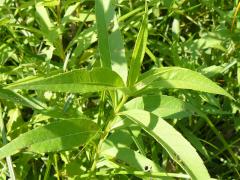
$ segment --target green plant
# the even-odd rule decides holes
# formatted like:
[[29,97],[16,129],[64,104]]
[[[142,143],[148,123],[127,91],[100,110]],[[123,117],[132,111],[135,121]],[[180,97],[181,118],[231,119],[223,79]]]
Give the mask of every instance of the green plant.
[[[154,9],[159,5],[157,1],[139,2],[141,6],[120,16],[120,12],[124,12],[125,0],[118,4],[111,0],[81,1],[56,1],[36,1],[24,2],[19,6],[17,2],[4,2],[10,6],[2,6],[1,13],[8,12],[8,16],[1,18],[1,26],[2,36],[8,34],[5,38],[6,42],[1,44],[1,67],[2,74],[0,92],[2,103],[0,116],[2,133],[3,145],[0,149],[0,159],[6,158],[7,165],[12,178],[19,177],[23,178],[38,177],[48,179],[53,168],[57,179],[64,178],[114,178],[145,178],[172,179],[177,178],[203,180],[212,179],[198,152],[210,163],[215,156],[194,133],[207,124],[210,130],[209,137],[205,141],[211,141],[211,136],[217,139],[223,150],[230,154],[230,166],[238,173],[238,157],[234,150],[208,116],[208,114],[225,115],[234,113],[221,110],[219,103],[222,97],[212,95],[216,94],[225,96],[224,101],[233,106],[240,107],[235,102],[233,96],[210,79],[218,73],[227,71],[233,66],[239,63],[235,60],[222,66],[208,66],[208,62],[203,62],[202,67],[198,70],[199,53],[208,58],[204,49],[218,49],[212,53],[213,59],[219,56],[219,51],[227,51],[214,35],[210,33],[196,40],[191,39],[191,32],[185,33],[189,40],[181,42],[179,15],[185,16],[192,21],[187,12],[200,6],[184,7],[184,2],[180,3],[173,1],[169,4],[165,1],[164,7],[170,12],[162,20],[167,21],[172,17],[172,41],[163,36],[163,42],[168,41],[171,47],[167,48],[171,55],[171,61],[166,60],[165,64],[169,63],[167,68],[154,54],[150,49],[156,42],[150,37],[155,31],[148,26],[155,23],[148,17],[154,15]],[[127,33],[122,34],[126,28],[132,28],[134,32],[138,30],[137,37],[133,37]],[[191,62],[183,61],[190,56],[188,50],[192,53],[193,58]],[[22,167],[29,162],[33,163],[32,172],[28,172],[31,166]],[[21,115],[20,110],[30,115],[29,119]],[[221,154],[221,150],[210,143],[211,147]],[[131,14],[135,14],[138,20],[132,20]],[[7,123],[3,122],[8,116],[10,117]],[[16,164],[16,175],[12,165]],[[135,23],[127,25],[127,20]],[[163,58],[170,58],[163,53]],[[186,49],[182,54],[177,52]],[[27,13],[35,15],[27,17]],[[7,137],[12,140],[7,143]],[[164,48],[166,44],[159,45]],[[211,3],[204,6],[210,7]],[[14,42],[14,47],[9,43]],[[225,56],[230,56],[231,51]],[[21,106],[15,105],[16,101]],[[232,92],[230,85],[228,89]],[[38,169],[44,171],[39,173]]]

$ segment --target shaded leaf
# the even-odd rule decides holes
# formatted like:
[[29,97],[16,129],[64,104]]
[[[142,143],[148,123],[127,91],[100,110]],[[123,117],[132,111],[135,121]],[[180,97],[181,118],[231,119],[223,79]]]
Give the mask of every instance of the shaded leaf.
[[17,103],[25,106],[30,107],[34,109],[43,109],[43,107],[30,99],[23,96],[13,91],[6,89],[2,89],[0,86],[0,99],[4,99],[14,102],[12,103]]
[[[157,163],[155,163],[149,159],[137,152],[125,147],[118,148],[113,146],[110,146],[110,147],[102,152],[102,155],[109,158],[115,158],[122,161],[126,163],[131,167],[137,170],[146,171],[144,170],[148,168],[151,169],[151,172],[164,172]],[[173,179],[170,177],[166,177],[160,178],[160,177],[157,179]],[[107,142],[105,143],[110,143],[108,142]]]
[[128,71],[127,62],[125,55],[124,43],[119,28],[118,21],[116,15],[114,11],[115,8],[113,4],[113,1],[109,0],[95,0],[96,6],[95,5],[96,10],[97,29],[98,35],[98,45],[100,53],[101,61],[103,67],[107,67],[111,68],[119,74],[126,83],[127,77],[127,69]]
[[48,14],[48,12],[46,8],[40,3],[37,3],[35,7],[36,9],[36,19],[39,25],[44,36],[49,43],[56,48],[55,51],[56,55],[57,55],[63,59],[64,59],[64,54],[62,45],[61,41],[61,37],[60,33],[58,29],[52,22]]
[[145,95],[147,96],[143,96],[135,98],[125,104],[124,107],[125,110],[136,109],[140,109],[148,111],[158,116],[168,118],[181,118],[191,116],[193,113],[187,103],[181,100],[171,96],[161,95]]
[[97,41],[97,37],[96,26],[93,26],[89,28],[84,30],[79,34],[77,34],[69,44],[67,48],[72,47],[76,42],[77,44],[77,45],[73,52],[71,57],[71,61],[75,62],[77,59],[83,52],[86,49],[93,43]]
[[12,155],[16,153],[25,147],[29,151],[40,153],[58,151],[70,149],[85,143],[97,133],[98,129],[96,124],[89,120],[85,119],[71,119],[69,120],[61,120],[32,130],[22,134],[18,137],[1,148],[0,149],[0,159],[4,158],[4,157]]
[[208,152],[201,142],[197,136],[196,136],[189,130],[183,126],[179,126],[183,134],[188,140],[198,151],[199,152],[203,155],[209,160],[210,160],[210,156],[209,156]]
[[[140,170],[145,171],[147,167],[152,170],[150,171],[153,172],[164,172],[164,170],[155,162],[154,162],[143,155],[131,149],[129,149],[129,147],[133,141],[131,136],[128,131],[122,130],[117,130],[109,136],[109,137],[103,144],[101,152],[101,155],[111,160],[112,159],[116,159],[122,161],[126,163],[132,168],[136,170]],[[171,178],[166,178],[165,176],[165,179],[173,179]]]

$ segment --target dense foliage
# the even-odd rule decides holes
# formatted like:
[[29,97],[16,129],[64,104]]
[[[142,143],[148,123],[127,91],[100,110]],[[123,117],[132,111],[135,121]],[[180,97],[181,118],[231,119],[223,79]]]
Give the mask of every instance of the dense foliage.
[[213,178],[220,179],[240,179],[240,173],[240,141],[240,104],[239,100],[240,90],[240,29],[240,19],[237,14],[240,8],[238,1],[214,0],[182,0],[178,1],[172,0],[59,0],[0,0],[0,120],[1,132],[0,153],[0,179],[97,179],[184,179],[205,180]]

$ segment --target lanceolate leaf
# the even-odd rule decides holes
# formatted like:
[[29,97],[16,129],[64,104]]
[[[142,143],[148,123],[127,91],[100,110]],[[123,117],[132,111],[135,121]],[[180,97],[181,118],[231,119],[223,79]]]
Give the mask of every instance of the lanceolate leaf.
[[153,114],[143,110],[131,110],[125,111],[120,113],[120,115],[124,115],[144,129],[148,133],[154,138],[155,138],[158,143],[162,145],[174,160],[190,175],[193,180],[206,179],[206,180],[210,179],[208,172],[202,161],[200,157],[190,143],[177,131],[169,124],[164,120],[157,116]]
[[108,69],[102,68],[97,68],[90,71],[84,69],[76,70],[69,72],[59,74],[48,77],[42,77],[30,78],[32,79],[27,78],[11,84],[5,88],[12,89],[22,89],[43,90],[49,91],[66,92],[78,93],[94,92],[104,90],[111,90],[121,88],[125,85],[119,75],[112,71]]
[[[96,0],[95,3],[96,16],[97,24],[98,40],[98,44],[101,60],[102,67],[106,67],[111,68],[119,74],[125,82],[127,77],[127,60],[126,62],[124,47],[120,31],[119,30],[117,19],[114,11],[114,7],[111,0]],[[113,22],[114,26],[110,35],[109,34],[108,30],[111,30],[110,23],[111,19]]]
[[111,55],[112,69],[119,74],[122,78],[125,83],[127,80],[127,75],[128,71],[127,60],[125,54],[124,42],[120,31],[116,15],[115,15],[113,20],[114,22],[114,27],[113,27],[111,35],[109,36],[109,40],[111,51]]
[[[101,61],[102,66],[105,67],[111,68],[121,76],[124,82],[126,82],[127,78],[127,70],[128,70],[126,57],[125,56],[125,52],[123,40],[120,32],[116,14],[115,15],[113,1],[111,0],[96,0],[95,2],[97,26],[98,38],[98,45],[100,53]],[[113,25],[113,27],[110,26]]]
[[150,112],[158,116],[168,118],[181,118],[190,116],[194,113],[193,112],[190,107],[190,105],[183,101],[179,99],[172,96],[160,95],[145,95],[147,96],[143,96],[135,98],[125,104],[124,107],[125,110],[138,109],[145,110]]
[[43,32],[44,36],[48,42],[56,48],[55,52],[56,54],[57,55],[63,59],[64,59],[63,46],[62,48],[61,41],[61,37],[59,31],[55,25],[51,21],[47,10],[41,3],[37,3],[35,7],[36,9],[36,19],[40,27],[42,32]]
[[76,35],[74,38],[69,44],[68,48],[71,47],[77,43],[76,47],[73,52],[71,57],[71,61],[76,62],[76,61],[83,52],[86,49],[93,43],[97,41],[97,36],[96,27],[95,25],[91,27],[82,31],[81,33]]
[[11,101],[15,103],[18,103],[25,106],[30,107],[34,109],[39,109],[37,110],[43,109],[43,107],[35,102],[15,92],[7,89],[2,89],[2,87],[0,87],[0,99],[5,99]]
[[147,10],[147,6],[145,3],[145,12],[140,30],[138,34],[137,39],[135,45],[130,63],[130,67],[128,77],[128,86],[132,86],[137,80],[140,73],[141,67],[141,66],[145,52],[145,48],[146,48],[148,34],[147,23],[147,14],[148,8]]
[[181,126],[183,125],[179,126],[183,134],[194,147],[203,155],[209,160],[210,160],[210,156],[209,156],[208,152],[201,142],[200,139],[189,130],[183,126]]
[[72,119],[70,120],[61,120],[52,123],[32,130],[26,133],[22,134],[18,137],[1,148],[0,149],[0,159],[4,158],[4,157],[12,155],[24,148],[27,148],[28,151],[36,152],[38,153],[51,152],[65,150],[81,145],[85,143],[97,133],[98,129],[97,125],[91,121],[86,119]]
[[135,84],[134,89],[134,91],[143,89],[144,88],[148,86],[152,88],[157,88],[155,87],[164,88],[171,88],[186,89],[190,89],[198,91],[224,95],[230,97],[228,98],[233,98],[231,95],[222,88],[212,81],[199,73],[188,69],[177,67],[165,67],[161,68],[155,69],[149,71],[145,73],[140,76],[139,81]]
[[[137,152],[132,150],[127,147],[118,147],[117,142],[106,141],[103,145],[103,150],[101,153],[101,155],[107,158],[112,159],[117,159],[122,161],[126,163],[132,168],[136,170],[140,170],[145,171],[146,167],[147,168],[151,169],[151,172],[164,172],[164,170],[156,163],[152,161],[146,157]],[[166,180],[171,180],[174,178],[168,177],[162,177],[164,178],[159,178],[159,180],[161,179]],[[117,144],[112,144],[115,143]]]
[[113,15],[114,13],[112,5],[111,0],[95,0],[96,22],[97,21],[98,40],[98,45],[100,53],[102,67],[106,67],[111,68],[111,52],[109,43],[108,30],[109,21]]

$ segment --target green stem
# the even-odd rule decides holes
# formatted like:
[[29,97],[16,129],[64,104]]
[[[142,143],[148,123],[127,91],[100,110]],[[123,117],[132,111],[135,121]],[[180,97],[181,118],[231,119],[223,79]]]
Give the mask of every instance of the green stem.
[[[64,59],[66,59],[64,50],[62,40],[62,35],[59,35],[58,42],[58,47],[61,59],[64,61],[66,60]],[[61,1],[57,7],[57,18],[58,26],[61,27]]]
[[[7,140],[6,131],[3,119],[2,112],[1,103],[0,106],[0,124],[2,135],[2,140],[4,145],[7,144]],[[6,159],[7,164],[10,176],[10,178],[11,180],[15,180],[16,178],[13,167],[13,165],[12,161],[11,156],[7,156]]]
[[54,162],[55,166],[54,167],[56,172],[57,180],[60,180],[59,172],[58,161],[58,154],[54,154]]
[[[124,175],[132,174],[133,175],[143,177],[150,177],[154,178],[165,177],[170,177],[179,178],[190,179],[189,175],[178,173],[172,173],[156,172],[152,172],[136,171],[128,171],[122,170],[120,171],[104,171],[96,172],[96,176],[106,176],[119,174]],[[89,177],[90,173],[85,173],[87,174],[80,175],[78,178],[80,179]]]
[[[103,142],[104,142],[108,135],[114,122],[114,115],[112,118],[112,115],[109,119],[108,123],[103,133],[100,138],[96,151],[93,164],[92,163],[91,172],[89,175],[92,175],[96,168],[97,160],[98,162],[100,152],[102,147]],[[115,114],[119,112],[119,111],[127,100],[128,97],[127,96],[123,96],[123,97],[121,101],[117,107],[115,108],[114,113]]]
[[49,177],[51,167],[52,161],[52,154],[49,154],[48,161],[47,160],[46,170],[44,175],[44,179],[42,180],[47,180]]
[[101,94],[100,101],[99,110],[97,124],[100,126],[101,125],[101,121],[104,115],[104,111],[105,101],[106,93],[104,90]]

